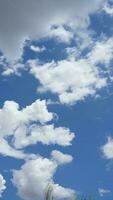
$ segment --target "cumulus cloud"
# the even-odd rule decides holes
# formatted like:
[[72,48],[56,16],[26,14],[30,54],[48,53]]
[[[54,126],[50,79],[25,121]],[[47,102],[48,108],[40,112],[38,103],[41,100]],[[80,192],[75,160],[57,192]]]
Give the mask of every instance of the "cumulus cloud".
[[[49,112],[47,106],[47,102],[44,100],[36,100],[35,102],[28,106],[24,108],[20,109],[19,104],[13,101],[6,101],[3,106],[0,110],[0,153],[4,156],[10,156],[12,157],[26,160],[26,163],[22,166],[20,170],[13,170],[13,184],[17,187],[19,196],[23,199],[28,200],[40,198],[42,199],[44,190],[46,189],[48,183],[52,183],[54,190],[54,196],[59,199],[60,198],[66,198],[70,197],[74,194],[73,190],[63,187],[58,184],[54,183],[53,177],[59,165],[68,163],[72,161],[72,157],[70,155],[64,154],[58,151],[53,151],[50,159],[43,158],[38,155],[34,154],[25,153],[26,148],[25,147],[29,145],[35,144],[39,142],[46,145],[55,144],[63,146],[71,145],[74,135],[68,128],[62,127],[55,127],[53,123],[54,113]],[[1,194],[5,187],[2,187],[2,183],[0,183]],[[47,124],[49,121],[49,125]]]
[[106,159],[113,159],[113,139],[110,137],[108,137],[108,139],[107,143],[102,146],[101,149],[103,154]]
[[21,127],[21,124],[27,124],[38,121],[41,123],[47,122],[52,120],[53,118],[53,114],[48,112],[45,100],[41,101],[40,100],[36,100],[34,103],[29,106],[27,106],[21,110],[20,110],[19,106],[20,105],[13,101],[6,101],[2,109],[0,109],[0,130],[1,136],[5,136],[12,135],[12,134],[19,126],[20,125]]
[[58,163],[60,165],[64,164],[69,163],[73,160],[73,157],[71,155],[67,154],[65,154],[57,150],[53,150],[51,153],[52,157],[52,159]]
[[[85,56],[81,56],[82,54],[82,50],[80,50],[77,46],[75,47],[69,48],[71,47],[66,48],[67,55],[68,55],[66,59],[55,62],[56,61],[51,61],[47,63],[42,63],[41,64],[39,60],[29,60],[27,64],[28,64],[30,71],[31,75],[32,73],[39,82],[40,80],[40,87],[38,87],[38,92],[45,92],[49,91],[55,94],[57,94],[61,103],[69,104],[73,104],[77,102],[78,101],[83,100],[88,96],[95,96],[99,91],[101,89],[106,86],[107,86],[108,82],[112,81],[111,68],[111,63],[113,59],[113,37],[108,38],[100,37],[102,38],[98,41],[92,43],[91,46]],[[102,68],[99,66],[103,65],[104,67]]]
[[[55,114],[48,112],[47,103],[45,100],[36,100],[34,103],[21,109],[19,108],[19,104],[13,101],[6,101],[3,106],[4,107],[0,109],[0,153],[7,156],[12,156],[18,158],[23,158],[21,159],[34,156],[31,154],[29,155],[25,154],[23,150],[17,150],[19,149],[23,149],[27,146],[31,145],[36,144],[39,142],[46,145],[55,144],[63,146],[67,146],[72,144],[71,143],[74,137],[74,133],[71,132],[68,128],[62,127],[55,127],[52,121],[54,118]],[[47,122],[51,122],[51,124],[46,124]]]
[[[8,0],[10,1],[5,0],[1,0],[0,3],[0,25],[1,29],[0,34],[0,47],[3,52],[8,59],[11,60],[15,60],[21,57],[24,43],[25,40],[29,38],[31,39],[40,38],[46,36],[50,34],[51,27],[54,25],[61,25],[66,24],[66,25],[71,22],[76,21],[79,26],[83,25],[79,22],[80,17],[84,22],[89,15],[90,14],[96,11],[105,0],[96,0],[92,2],[89,0],[81,1],[83,0],[73,0],[67,1],[69,0],[53,1],[49,0],[45,1],[36,0],[30,1],[32,0],[19,0],[21,1],[15,0]],[[61,39],[62,37],[62,30],[61,32]]]
[[54,183],[54,182],[53,178],[55,173],[58,166],[57,163],[50,159],[40,157],[40,158],[33,160],[31,160],[27,162],[22,166],[20,170],[13,170],[13,183],[17,188],[18,194],[22,199],[26,200],[30,200],[34,199],[35,200],[44,198],[44,193],[46,189],[47,185],[51,183],[53,187],[53,194],[55,198],[59,199],[69,198],[74,195],[74,191],[72,189],[66,188],[63,187],[58,184]]
[[[24,152],[26,146],[30,145],[35,144],[39,142],[46,145],[55,144],[63,146],[71,145],[74,135],[68,128],[62,127],[55,127],[52,121],[54,118],[54,114],[48,111],[47,104],[46,100],[36,100],[35,102],[28,106],[24,108],[20,109],[19,104],[13,101],[6,101],[3,106],[0,110],[0,153],[4,156],[10,156],[12,157],[26,160],[26,163],[22,166],[20,170],[13,170],[13,184],[17,187],[19,196],[24,199],[28,200],[40,198],[42,199],[43,195],[48,183],[52,183],[54,190],[54,196],[59,199],[60,198],[64,199],[65,197],[70,198],[74,194],[73,190],[63,187],[58,184],[54,183],[53,177],[59,165],[68,163],[72,161],[72,155],[64,154],[58,151],[52,151],[51,155],[51,159],[42,158],[38,155],[32,154],[28,154]],[[1,189],[1,193],[6,188],[0,185]],[[51,123],[48,126],[47,122]]]
[[[113,37],[107,38],[102,36],[100,40],[94,41],[90,38],[85,35],[87,35],[83,28],[81,33],[80,30],[76,24],[79,35],[79,39],[84,37],[84,41],[87,41],[88,45],[88,54],[82,56],[82,49],[85,44],[80,44],[75,47],[70,48],[70,47],[66,48],[67,55],[67,59],[58,61],[51,61],[48,63],[41,63],[35,60],[28,61],[27,65],[16,63],[13,67],[9,67],[4,69],[3,75],[9,75],[13,73],[17,74],[19,69],[27,68],[29,62],[30,69],[30,73],[32,73],[38,81],[40,81],[41,86],[38,89],[38,91],[43,92],[49,91],[55,94],[57,94],[59,99],[61,103],[69,104],[73,104],[79,101],[84,99],[89,96],[96,96],[100,90],[108,84],[107,80],[112,81],[112,77],[108,77],[111,71],[110,65],[113,57]],[[67,29],[62,25],[58,25],[56,26],[52,26],[49,36],[53,35],[59,40],[63,40],[69,42],[73,37],[74,32]],[[32,46],[31,45],[31,49],[38,52],[43,50],[43,47]],[[72,31],[74,25],[70,26]],[[101,63],[104,67],[102,68],[100,67]],[[92,40],[89,43],[88,40]],[[82,25],[85,26],[87,25]]]
[[0,174],[0,197],[2,197],[2,194],[6,188],[6,184],[5,186],[6,182],[3,176]]
[[103,77],[99,68],[89,62],[89,59],[80,59],[76,60],[71,58],[72,59],[63,60],[56,62],[53,61],[49,63],[41,64],[38,61],[34,60],[29,61],[30,69],[30,73],[31,73],[39,80],[41,84],[40,88],[38,88],[38,91],[43,92],[47,91],[51,91],[53,93],[57,94],[61,103],[70,104],[76,103],[77,101],[84,100],[84,98],[90,95],[90,96],[94,96],[98,90],[104,87],[107,83],[106,77]]
[[88,55],[88,57],[89,61],[93,64],[103,64],[107,67],[112,59],[113,59],[113,37],[109,38],[104,38],[100,41],[97,41],[93,47],[91,51]]
[[10,144],[7,143],[9,142],[5,141],[7,140],[0,137],[0,154],[2,154],[4,156],[8,156],[21,159],[27,158],[27,156],[23,151],[19,151],[13,148],[13,146],[12,148]]
[[100,196],[103,197],[111,192],[109,191],[111,190],[100,188],[99,188],[98,191]]
[[[22,126],[17,130],[15,132],[14,141],[13,141],[16,148],[22,148],[28,146],[32,144],[37,144],[35,143],[40,142],[45,145],[55,144],[63,146],[67,146],[72,144],[71,143],[74,138],[74,133],[69,130],[68,128],[62,127],[54,127],[54,125],[52,124],[50,125],[44,125],[39,126],[35,125],[32,127],[22,127]],[[28,132],[30,133],[29,135],[27,134]]]
[[70,42],[73,38],[74,35],[73,34],[71,31],[67,30],[62,26],[57,26],[59,27],[55,27],[51,28],[50,32],[49,37],[54,38],[55,38],[59,41],[67,43],[71,43]]

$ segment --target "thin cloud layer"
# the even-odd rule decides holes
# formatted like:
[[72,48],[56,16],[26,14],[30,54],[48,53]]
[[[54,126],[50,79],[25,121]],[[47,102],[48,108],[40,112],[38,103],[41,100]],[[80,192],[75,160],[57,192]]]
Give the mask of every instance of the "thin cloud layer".
[[99,188],[98,190],[100,197],[103,197],[109,194],[110,192],[110,190],[102,188]]
[[110,15],[112,18],[113,14],[113,6],[108,3],[106,3],[103,9],[104,10],[106,14]]
[[[69,23],[74,20],[80,26],[81,26],[85,23],[80,21],[84,21],[89,17],[89,13],[90,14],[97,10],[100,6],[106,0],[96,0],[92,2],[93,1],[87,0],[84,1],[80,0],[76,0],[66,1],[62,0],[55,2],[57,1],[47,0],[48,1],[40,0],[22,0],[18,1],[18,0],[9,1],[5,0],[1,0],[0,3],[0,30],[1,28],[0,35],[0,47],[3,52],[8,59],[11,60],[16,60],[21,57],[25,40],[29,38],[33,39],[51,35],[51,27],[54,25],[60,25]],[[61,36],[62,38],[62,33]]]

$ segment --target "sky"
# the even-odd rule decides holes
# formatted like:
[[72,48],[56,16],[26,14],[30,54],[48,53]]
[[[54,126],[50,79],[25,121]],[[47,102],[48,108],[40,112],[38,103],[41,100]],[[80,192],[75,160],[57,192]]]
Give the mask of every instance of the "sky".
[[112,67],[113,63],[113,0],[97,0],[93,1],[89,0],[32,0],[0,0],[0,92],[0,133],[0,198],[3,200],[15,199],[13,200],[31,200],[44,199],[44,195],[48,185],[52,185],[53,189],[53,195],[56,200],[70,199],[74,196],[86,196],[91,197],[96,200],[113,200],[113,71]]

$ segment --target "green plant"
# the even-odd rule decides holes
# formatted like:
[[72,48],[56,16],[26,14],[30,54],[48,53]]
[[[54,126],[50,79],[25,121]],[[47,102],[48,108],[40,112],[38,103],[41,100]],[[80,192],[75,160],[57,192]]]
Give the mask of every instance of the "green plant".
[[48,185],[46,189],[45,196],[45,200],[53,200],[53,189],[52,184],[48,184]]

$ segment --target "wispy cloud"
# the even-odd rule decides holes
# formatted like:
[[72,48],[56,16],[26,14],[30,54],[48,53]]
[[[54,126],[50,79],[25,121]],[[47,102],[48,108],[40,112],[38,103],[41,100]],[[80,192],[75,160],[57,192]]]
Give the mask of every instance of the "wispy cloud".
[[105,158],[108,159],[113,159],[113,139],[110,137],[108,137],[108,142],[107,140],[106,144],[104,144],[101,148],[102,151]]
[[6,181],[2,175],[0,173],[0,197],[2,197],[2,194],[6,188]]
[[109,194],[110,192],[110,190],[101,188],[99,188],[98,191],[100,196],[103,197]]

